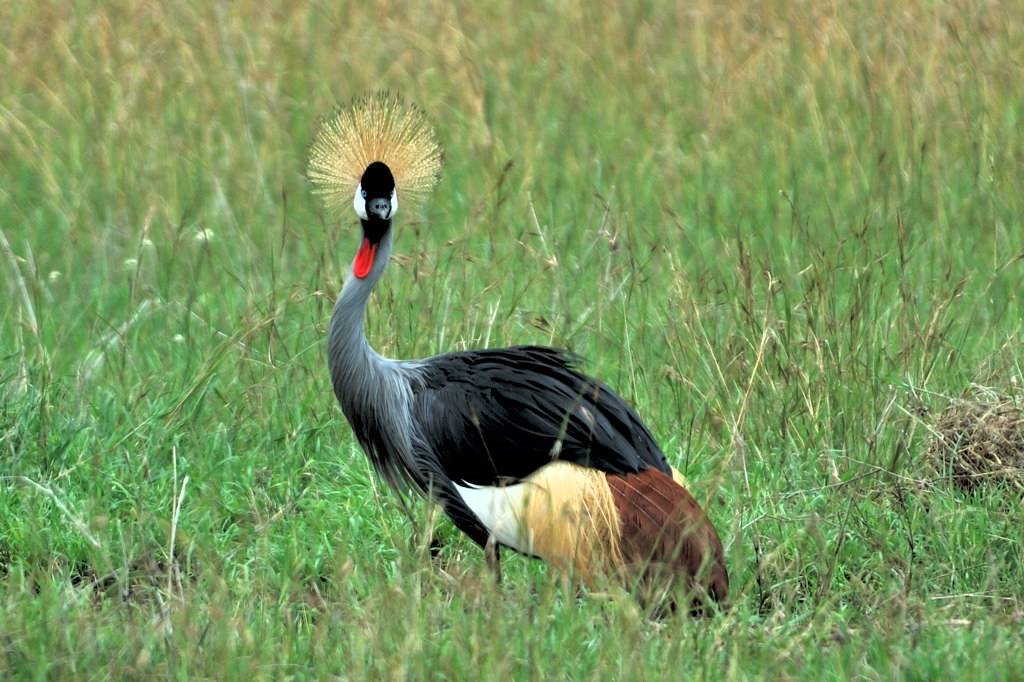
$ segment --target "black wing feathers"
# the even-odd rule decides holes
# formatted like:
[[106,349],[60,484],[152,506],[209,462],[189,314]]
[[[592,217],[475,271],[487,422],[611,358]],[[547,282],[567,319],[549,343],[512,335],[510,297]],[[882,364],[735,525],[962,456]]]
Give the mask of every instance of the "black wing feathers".
[[565,351],[542,347],[522,346],[509,348],[451,353],[425,359],[412,386],[414,396],[413,419],[422,431],[424,460],[455,482],[477,485],[498,485],[522,479],[556,458],[613,473],[630,473],[652,467],[671,475],[667,460],[635,412],[608,387],[576,370],[577,357]]

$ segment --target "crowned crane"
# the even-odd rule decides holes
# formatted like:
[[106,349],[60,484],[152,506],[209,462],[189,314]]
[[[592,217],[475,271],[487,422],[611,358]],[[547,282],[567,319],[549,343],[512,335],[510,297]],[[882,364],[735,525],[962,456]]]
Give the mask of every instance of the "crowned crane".
[[343,412],[376,472],[405,499],[411,489],[439,503],[454,525],[484,549],[487,562],[498,572],[499,546],[537,557],[592,584],[602,575],[648,591],[653,584],[685,589],[693,609],[727,599],[728,579],[722,544],[713,526],[634,410],[605,384],[578,371],[578,356],[563,350],[534,346],[452,352],[416,360],[392,360],[373,351],[364,334],[364,317],[368,299],[387,268],[392,249],[399,193],[422,196],[438,179],[441,160],[440,146],[421,111],[385,94],[367,97],[319,122],[310,151],[308,177],[329,206],[352,202],[361,226],[359,245],[335,306],[328,333],[327,356],[333,388]]

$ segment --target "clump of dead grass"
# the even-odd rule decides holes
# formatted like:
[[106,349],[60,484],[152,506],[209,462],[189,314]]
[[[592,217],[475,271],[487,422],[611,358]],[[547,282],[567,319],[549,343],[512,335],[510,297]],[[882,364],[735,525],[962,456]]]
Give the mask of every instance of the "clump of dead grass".
[[949,476],[953,484],[965,492],[974,493],[983,488],[1003,487],[1024,494],[1024,411],[1015,401],[1002,397],[986,396],[982,398],[954,400],[938,417],[933,427],[935,435],[928,448],[927,457],[932,467],[942,476]]

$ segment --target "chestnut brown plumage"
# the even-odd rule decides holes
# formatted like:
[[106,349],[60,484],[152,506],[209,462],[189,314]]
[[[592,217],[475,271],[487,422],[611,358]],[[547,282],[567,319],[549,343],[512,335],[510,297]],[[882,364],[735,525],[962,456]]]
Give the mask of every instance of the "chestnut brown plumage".
[[[642,589],[656,591],[679,586],[692,595],[696,609],[704,599],[722,603],[728,595],[728,580],[722,544],[712,525],[694,497],[671,477],[652,467],[633,474],[607,474],[607,481],[618,511],[621,543],[624,565],[634,569]],[[682,576],[682,586],[672,585],[675,576]]]

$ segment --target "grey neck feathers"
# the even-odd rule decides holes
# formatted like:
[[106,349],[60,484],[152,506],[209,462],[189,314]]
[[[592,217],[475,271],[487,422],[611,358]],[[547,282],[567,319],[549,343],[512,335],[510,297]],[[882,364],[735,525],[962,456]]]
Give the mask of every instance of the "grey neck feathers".
[[335,306],[330,325],[328,343],[328,362],[337,393],[339,373],[346,375],[353,373],[356,380],[361,375],[366,378],[367,365],[386,365],[391,362],[376,353],[369,345],[365,336],[364,323],[365,312],[370,295],[386,269],[392,248],[392,231],[388,230],[378,247],[373,266],[366,278],[357,278],[350,266],[341,292]]
[[350,269],[334,309],[329,329],[327,355],[334,390],[343,412],[375,469],[394,487],[404,493],[411,485],[424,491],[427,487],[422,473],[417,471],[412,452],[414,430],[410,409],[413,398],[410,380],[416,364],[387,359],[372,349],[365,336],[364,317],[370,294],[386,269],[392,248],[393,232],[389,229],[379,244],[371,271],[364,279],[357,278]]

